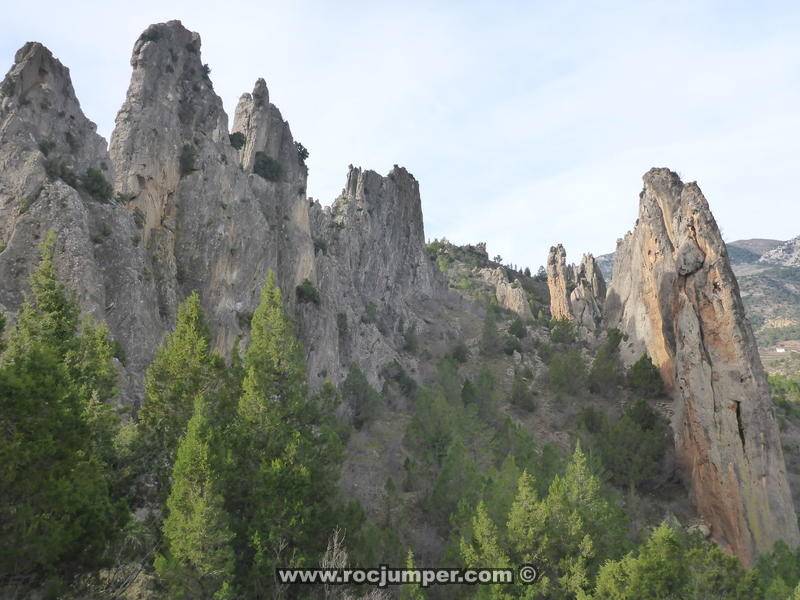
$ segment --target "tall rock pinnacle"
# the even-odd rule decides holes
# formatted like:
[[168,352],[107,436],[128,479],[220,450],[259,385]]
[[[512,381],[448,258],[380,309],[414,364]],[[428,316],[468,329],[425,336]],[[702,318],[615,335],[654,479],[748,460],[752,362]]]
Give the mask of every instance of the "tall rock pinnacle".
[[550,295],[550,304],[551,316],[555,319],[564,319],[576,322],[586,331],[593,332],[598,328],[602,320],[603,305],[606,292],[606,284],[592,254],[584,255],[580,264],[571,266],[566,263],[566,253],[562,244],[550,248],[546,264],[547,280]]
[[666,169],[653,169],[645,174],[636,228],[618,243],[613,276],[605,307],[607,324],[628,335],[621,352],[628,364],[647,351],[660,370],[675,399],[674,431],[679,460],[691,484],[692,496],[701,515],[711,524],[713,537],[727,546],[746,564],[751,564],[758,553],[769,551],[778,539],[796,547],[800,541],[800,534],[787,480],[778,427],[772,410],[766,378],[722,237],[703,195],[696,183],[684,184],[676,174]]

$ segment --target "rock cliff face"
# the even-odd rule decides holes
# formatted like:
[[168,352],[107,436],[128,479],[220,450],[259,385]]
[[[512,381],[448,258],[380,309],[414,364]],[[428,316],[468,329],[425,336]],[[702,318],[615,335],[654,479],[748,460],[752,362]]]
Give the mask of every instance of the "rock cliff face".
[[[142,240],[158,295],[158,315],[165,325],[173,322],[178,302],[194,289],[199,291],[220,351],[227,353],[242,334],[257,301],[257,292],[268,269],[274,270],[290,302],[295,286],[305,278],[313,278],[313,249],[309,232],[305,193],[306,170],[299,160],[288,127],[275,107],[269,104],[264,82],[260,79],[252,96],[246,94],[240,103],[234,128],[245,135],[246,143],[239,152],[232,146],[221,99],[216,95],[200,57],[200,37],[175,22],[150,26],[136,42],[131,61],[133,72],[127,98],[119,113],[109,149],[115,168],[115,186],[129,209],[143,220]],[[281,166],[273,182],[253,173],[254,156],[260,151]]]
[[567,265],[565,248],[560,244],[551,248],[546,262],[547,281],[550,294],[550,304],[551,316],[556,319],[567,319],[575,322],[587,331],[592,332],[598,329],[602,320],[603,305],[606,294],[606,285],[601,271],[591,254],[584,255],[579,265]]
[[750,325],[746,319],[738,289],[718,227],[697,184],[685,184],[668,169],[653,169],[645,175],[637,225],[617,246],[613,279],[606,302],[606,322],[629,336],[622,352],[628,364],[647,351],[659,368],[675,400],[674,428],[678,458],[690,481],[694,501],[701,515],[711,524],[713,538],[730,547],[745,564],[751,564],[757,553],[769,550],[776,541],[783,540],[795,547],[800,541],[796,517],[788,487],[782,450],[765,377]]
[[[423,327],[410,307],[413,299],[430,296],[436,289],[433,270],[426,256],[418,184],[406,170],[396,167],[387,177],[351,168],[343,194],[329,210],[306,199],[307,170],[281,112],[270,102],[266,83],[259,78],[252,93],[240,97],[230,138],[228,120],[200,56],[200,37],[174,21],[148,27],[133,46],[131,83],[108,148],[81,110],[66,69],[40,44],[26,44],[0,89],[0,310],[13,315],[22,303],[28,275],[38,259],[37,243],[50,228],[58,234],[57,266],[62,277],[76,289],[82,308],[107,323],[126,353],[124,400],[140,402],[142,375],[159,343],[174,322],[177,304],[193,290],[198,290],[219,351],[227,355],[239,338],[246,338],[249,321],[268,270],[274,270],[307,349],[311,383],[340,379],[351,362],[359,363],[375,383],[386,363],[400,358],[404,331],[410,326]],[[320,303],[298,302],[294,290],[305,280],[320,289]],[[100,198],[84,180],[90,168],[114,185]]]
[[495,295],[498,305],[511,311],[517,314],[524,319],[532,319],[533,315],[528,301],[526,292],[522,287],[520,282],[516,280],[510,282],[506,271],[502,266],[495,268],[486,268],[480,269],[479,274],[483,279],[494,287],[495,291]]
[[0,251],[0,310],[13,314],[23,301],[28,276],[38,259],[37,246],[50,229],[59,235],[56,249],[58,274],[74,289],[84,311],[108,323],[114,335],[125,347],[127,356],[126,387],[130,388],[149,360],[152,349],[161,336],[162,321],[151,310],[157,296],[153,282],[144,278],[147,260],[139,242],[139,233],[132,213],[97,199],[87,178],[90,169],[94,170],[94,181],[112,178],[113,168],[104,140],[97,134],[95,125],[84,116],[74,92],[68,70],[40,43],[28,43],[15,55],[15,63],[0,87]]
[[373,171],[351,167],[342,194],[330,207],[324,208],[316,202],[311,205],[311,220],[321,301],[319,307],[304,306],[301,321],[305,339],[309,340],[309,358],[312,377],[332,376],[336,380],[341,378],[351,362],[358,362],[375,381],[383,366],[399,358],[398,348],[402,346],[402,336],[410,326],[420,330],[425,326],[415,315],[414,304],[438,293],[442,284],[435,279],[433,267],[426,254],[419,186],[414,177],[403,168],[396,166],[385,178]]

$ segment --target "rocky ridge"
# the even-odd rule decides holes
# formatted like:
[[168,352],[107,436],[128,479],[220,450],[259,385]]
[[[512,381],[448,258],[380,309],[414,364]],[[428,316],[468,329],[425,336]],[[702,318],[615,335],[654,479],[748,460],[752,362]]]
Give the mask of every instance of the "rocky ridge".
[[[219,351],[227,357],[238,340],[243,339],[267,272],[273,269],[307,348],[310,382],[315,385],[328,378],[339,382],[351,361],[360,363],[375,383],[385,362],[406,360],[394,340],[401,320],[414,321],[406,305],[411,296],[431,294],[435,287],[433,270],[424,253],[424,236],[418,184],[404,169],[396,168],[385,178],[371,171],[351,169],[343,195],[329,210],[306,199],[307,170],[287,124],[271,102],[263,79],[239,101],[232,129],[200,56],[200,37],[176,21],[149,26],[134,44],[130,87],[108,147],[81,110],[67,71],[42,44],[28,44],[17,53],[16,61],[3,83],[0,112],[0,237],[2,241],[0,303],[4,312],[15,313],[23,300],[27,276],[37,259],[37,243],[50,228],[58,235],[57,267],[61,276],[75,286],[83,310],[106,322],[125,354],[123,399],[134,404],[141,401],[142,375],[164,333],[173,325],[178,303],[193,290],[198,290]],[[314,302],[296,295],[295,289],[304,282],[319,295]],[[84,181],[90,168],[103,189],[99,196]],[[381,326],[360,317],[374,306]]]

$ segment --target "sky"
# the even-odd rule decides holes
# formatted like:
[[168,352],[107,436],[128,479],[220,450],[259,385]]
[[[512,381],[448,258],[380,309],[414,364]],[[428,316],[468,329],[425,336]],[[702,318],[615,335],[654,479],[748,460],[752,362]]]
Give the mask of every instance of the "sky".
[[420,183],[427,239],[444,237],[459,244],[486,241],[490,255],[536,270],[552,244],[563,243],[572,262],[586,252],[606,254],[635,222],[642,175],[652,166],[667,166],[700,185],[727,240],[756,237],[786,239],[800,235],[800,2],[644,2],[535,2],[403,1],[338,2],[206,1],[69,2],[46,0],[24,3],[0,0],[4,20],[0,37],[0,72],[9,70],[16,50],[27,40],[41,41],[69,68],[84,111],[108,140],[128,86],[132,45],[149,23],[178,19],[202,36],[202,55],[231,121],[237,99],[262,76],[295,137],[310,150],[308,194],[328,205],[342,191],[349,163],[386,174],[395,163],[406,167]]

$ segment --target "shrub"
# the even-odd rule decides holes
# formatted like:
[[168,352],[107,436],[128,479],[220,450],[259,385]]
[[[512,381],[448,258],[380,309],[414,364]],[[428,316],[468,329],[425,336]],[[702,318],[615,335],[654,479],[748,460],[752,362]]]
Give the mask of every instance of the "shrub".
[[362,371],[355,364],[350,367],[347,377],[343,382],[340,389],[343,401],[350,407],[353,417],[353,424],[355,428],[360,430],[364,424],[373,418],[380,404],[380,397],[378,393],[369,383]]
[[86,192],[96,199],[102,201],[109,201],[113,193],[113,187],[105,178],[103,174],[99,169],[89,168],[81,178],[81,186]]
[[551,388],[558,394],[565,393],[575,395],[585,388],[586,378],[586,367],[582,356],[579,350],[573,349],[564,352],[559,352],[554,354],[550,361],[548,375]]
[[622,336],[618,330],[614,329],[608,331],[606,340],[599,350],[592,364],[588,380],[590,392],[608,396],[614,392],[621,380],[621,366],[619,358],[619,346]]
[[510,401],[512,405],[528,411],[533,411],[535,408],[534,399],[534,395],[529,388],[528,382],[525,379],[520,373],[515,373],[512,386]]
[[486,316],[484,320],[482,335],[480,343],[480,347],[481,353],[485,356],[493,356],[500,350],[501,344],[497,326],[495,313],[491,310],[487,310]]
[[521,319],[517,316],[512,322],[509,328],[509,333],[515,336],[519,339],[526,337],[527,333],[527,329]]
[[550,324],[551,328],[550,336],[553,343],[569,344],[575,342],[576,338],[575,331],[575,326],[573,322],[567,319],[552,319]]
[[312,303],[318,305],[320,304],[320,296],[318,291],[310,280],[304,279],[302,283],[296,287],[296,296],[298,301],[302,303]]
[[418,337],[416,330],[416,326],[412,324],[405,330],[404,335],[404,344],[403,349],[408,352],[413,354],[417,352],[419,345]]
[[342,312],[336,314],[336,319],[337,327],[339,336],[346,336],[348,332],[348,322],[347,315]]
[[634,489],[657,474],[666,451],[669,428],[666,419],[652,409],[645,400],[640,399],[627,407],[621,418],[606,426],[598,436],[598,444],[604,464],[615,483]]
[[279,180],[282,174],[283,169],[280,163],[263,152],[257,152],[255,155],[254,167],[253,168],[254,173],[269,181],[274,182]]
[[365,308],[365,312],[361,319],[363,323],[368,324],[377,322],[377,307],[375,303],[369,302]]
[[299,160],[304,163],[309,156],[309,152],[302,143],[295,141],[295,146]]
[[522,348],[520,340],[516,337],[512,335],[508,335],[504,337],[503,345],[503,349],[504,353],[510,356],[514,354],[515,351],[520,353],[522,352]]
[[663,396],[665,392],[662,378],[658,369],[653,363],[649,356],[645,352],[639,360],[630,367],[627,374],[627,383],[631,390],[646,398],[654,398]]
[[55,147],[55,143],[51,140],[47,139],[43,139],[38,144],[38,148],[46,158]]
[[179,158],[179,168],[181,177],[185,176],[195,171],[196,151],[193,145],[189,144],[183,144]]
[[76,189],[79,187],[79,179],[66,163],[56,158],[51,157],[46,159],[44,164],[46,173],[51,180],[60,179],[70,186]]
[[396,383],[404,395],[410,398],[416,396],[417,386],[416,381],[410,377],[400,364],[395,360],[383,367],[381,374],[385,380]]
[[229,135],[229,139],[232,147],[239,150],[244,146],[246,142],[246,138],[243,133],[239,132],[235,132]]
[[324,255],[327,255],[328,247],[327,242],[323,239],[318,239],[314,238],[313,242],[315,254],[318,252]]
[[449,356],[457,362],[462,364],[467,362],[469,358],[469,350],[467,346],[463,340],[459,340],[453,347],[449,352]]

